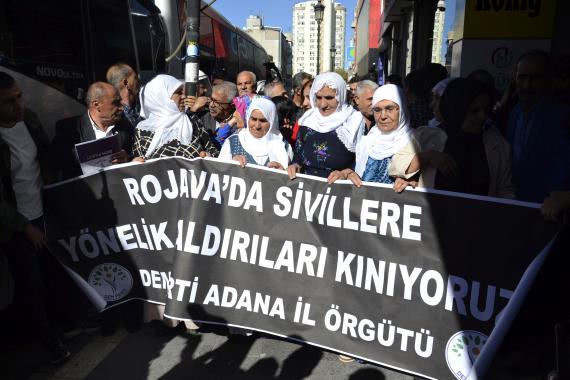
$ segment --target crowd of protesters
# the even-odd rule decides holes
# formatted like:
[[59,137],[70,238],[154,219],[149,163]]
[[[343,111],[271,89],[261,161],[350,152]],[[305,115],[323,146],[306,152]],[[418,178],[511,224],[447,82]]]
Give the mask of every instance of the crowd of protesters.
[[[313,77],[303,71],[293,77],[293,89],[289,92],[281,81],[266,82],[262,92],[258,90],[256,74],[248,71],[240,72],[234,81],[217,79],[213,87],[206,74],[201,73],[197,96],[185,96],[183,81],[161,73],[142,86],[135,71],[126,64],[116,64],[108,69],[106,82],[94,82],[87,91],[85,114],[57,122],[53,141],[48,141],[37,116],[25,107],[20,86],[8,73],[0,72],[0,262],[4,280],[12,275],[15,292],[14,303],[29,313],[53,363],[63,362],[69,354],[62,341],[64,334],[77,329],[77,324],[62,326],[61,321],[49,315],[47,296],[55,285],[46,281],[45,270],[64,271],[45,251],[47,244],[43,220],[42,185],[82,175],[74,150],[76,144],[118,134],[122,150],[113,156],[113,163],[143,162],[160,157],[210,157],[237,161],[241,165],[254,164],[282,170],[293,180],[300,173],[326,178],[330,184],[338,180],[349,180],[358,187],[365,181],[391,185],[398,193],[409,187],[421,187],[540,203],[545,219],[557,220],[570,206],[570,114],[567,90],[553,84],[555,71],[548,53],[531,50],[519,58],[514,82],[500,100],[491,75],[483,70],[476,70],[467,78],[449,78],[444,66],[431,64],[408,74],[404,80],[392,74],[381,87],[373,80],[355,77],[347,82],[338,74],[329,71]],[[99,322],[105,334],[112,334],[117,323],[123,317],[130,331],[139,328],[143,313],[140,307],[125,307],[117,313],[103,315]],[[146,309],[144,321],[163,317],[161,311]],[[70,312],[80,321],[92,319],[92,315]],[[80,302],[81,294],[69,294],[70,303]],[[4,281],[2,294],[10,293],[11,285]],[[10,303],[11,297],[3,296],[3,307]]]

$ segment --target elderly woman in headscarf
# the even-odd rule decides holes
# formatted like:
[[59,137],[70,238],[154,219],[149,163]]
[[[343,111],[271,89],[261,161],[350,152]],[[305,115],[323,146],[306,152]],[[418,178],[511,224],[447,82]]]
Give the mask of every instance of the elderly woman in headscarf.
[[[511,183],[511,157],[509,144],[501,135],[499,131],[489,123],[487,118],[491,108],[491,94],[479,83],[472,79],[459,78],[451,81],[442,95],[439,108],[444,121],[440,128],[436,128],[440,135],[439,140],[444,141],[439,149],[453,160],[456,164],[456,170],[447,172],[442,169],[430,170],[428,166],[424,171],[420,185],[438,189],[480,195],[484,195],[507,198],[514,198],[514,190]],[[426,142],[419,139],[420,146],[425,146]]]
[[372,108],[376,124],[358,143],[356,149],[356,161],[354,171],[350,169],[334,172],[329,179],[329,183],[337,179],[350,179],[355,185],[360,186],[362,181],[390,184],[394,185],[394,189],[398,192],[403,191],[408,184],[408,180],[419,172],[420,164],[417,156],[418,148],[412,136],[412,131],[409,124],[409,118],[403,92],[399,86],[388,84],[377,89],[374,93],[372,103]]
[[295,178],[298,172],[326,178],[334,171],[352,167],[354,163],[356,144],[364,130],[364,122],[362,114],[346,103],[346,83],[337,73],[327,72],[317,76],[311,88],[310,95],[311,108],[305,112],[299,121],[299,130],[296,137],[293,164],[288,167],[288,174],[291,179]]
[[201,121],[195,116],[184,113],[183,96],[184,87],[181,81],[171,76],[161,74],[152,79],[140,92],[141,106],[141,115],[146,119],[138,123],[135,134],[135,143],[133,149],[135,157],[138,156],[138,160],[144,160],[162,157],[179,156],[190,158],[212,156],[217,156],[218,152],[215,146],[211,143],[210,138]]
[[255,164],[283,170],[287,168],[292,156],[292,150],[279,131],[279,125],[277,111],[274,103],[268,99],[258,97],[253,100],[247,109],[246,118],[246,123],[247,127],[234,134],[227,138],[222,147],[219,157],[220,159],[233,160],[238,161],[243,167],[247,164]]

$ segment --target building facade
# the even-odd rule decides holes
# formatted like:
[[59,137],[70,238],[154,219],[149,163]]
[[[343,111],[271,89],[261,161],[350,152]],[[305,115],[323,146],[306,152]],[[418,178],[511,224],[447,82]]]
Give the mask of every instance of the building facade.
[[445,14],[445,10],[437,9],[435,13],[434,20],[433,36],[432,55],[432,63],[445,64],[444,56],[445,52],[442,52],[442,48],[447,45],[444,42],[444,32]]
[[388,74],[398,74],[403,77],[411,71],[421,68],[432,61],[433,50],[434,22],[436,11],[441,0],[400,0],[388,1],[384,0],[381,15],[381,39],[379,49],[384,61],[384,71]]
[[382,25],[381,21],[383,5],[382,0],[358,0],[355,7],[353,24],[355,45],[355,61],[353,73],[362,76],[367,75],[370,71],[374,71],[378,61],[379,55],[379,45]]
[[[344,68],[345,59],[346,7],[331,0],[323,0],[322,3],[325,7],[323,20],[320,27],[320,36],[318,36],[318,30],[314,15],[314,6],[317,1],[308,1],[295,4],[293,8],[293,73],[304,71],[313,75],[322,72],[331,71]],[[317,71],[317,61],[320,63]]]
[[272,56],[273,61],[278,68],[283,78],[290,78],[292,74],[291,71],[291,62],[292,58],[291,51],[291,46],[286,37],[282,32],[282,28],[276,27],[264,26],[261,16],[249,16],[246,22],[245,32],[258,42],[266,51],[268,55]]

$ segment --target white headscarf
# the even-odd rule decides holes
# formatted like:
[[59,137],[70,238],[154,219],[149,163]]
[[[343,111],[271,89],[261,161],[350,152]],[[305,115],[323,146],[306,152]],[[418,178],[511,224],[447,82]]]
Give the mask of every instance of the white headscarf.
[[400,87],[392,84],[388,84],[380,87],[374,92],[372,105],[375,107],[381,100],[389,100],[399,105],[399,122],[397,128],[390,132],[384,133],[377,127],[372,127],[369,133],[361,139],[356,148],[356,161],[355,170],[358,175],[362,176],[364,172],[369,156],[376,160],[381,160],[392,156],[407,145],[410,141],[411,135],[411,130],[409,127],[409,120],[404,95]]
[[[350,152],[354,152],[359,137],[363,134],[364,128],[364,119],[361,113],[357,111],[351,106],[347,104],[346,95],[346,83],[341,76],[333,72],[328,72],[319,75],[315,78],[310,91],[310,100],[312,108],[306,111],[299,121],[299,125],[303,125],[320,133],[326,133],[335,130],[339,138]],[[316,95],[323,87],[328,87],[335,90],[338,103],[337,110],[329,116],[323,116],[320,112],[316,105]]]
[[[247,126],[240,131],[238,135],[239,140],[242,146],[255,160],[259,165],[264,165],[267,160],[278,162],[286,169],[289,163],[289,156],[285,147],[285,143],[279,129],[278,117],[275,105],[271,100],[260,97],[254,98],[246,112],[246,122]],[[262,138],[257,138],[252,135],[249,129],[249,120],[251,115],[254,110],[259,110],[269,122],[270,126],[268,131]]]
[[168,75],[160,74],[151,80],[140,92],[141,116],[146,119],[142,121],[136,127],[141,130],[149,131],[154,133],[152,140],[145,154],[147,158],[151,156],[154,151],[161,146],[175,139],[184,145],[189,145],[192,140],[193,125],[185,113],[180,111],[177,106],[171,98],[174,92],[183,84],[180,80]]
[[447,86],[451,80],[450,78],[445,78],[436,84],[430,91],[436,95],[441,97]]

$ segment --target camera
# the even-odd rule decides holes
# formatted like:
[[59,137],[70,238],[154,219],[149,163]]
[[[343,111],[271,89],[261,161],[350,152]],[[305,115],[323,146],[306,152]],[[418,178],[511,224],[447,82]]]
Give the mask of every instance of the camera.
[[445,2],[444,0],[440,0],[439,2],[438,0],[437,6],[437,10],[441,11],[439,12],[444,12],[446,9]]

